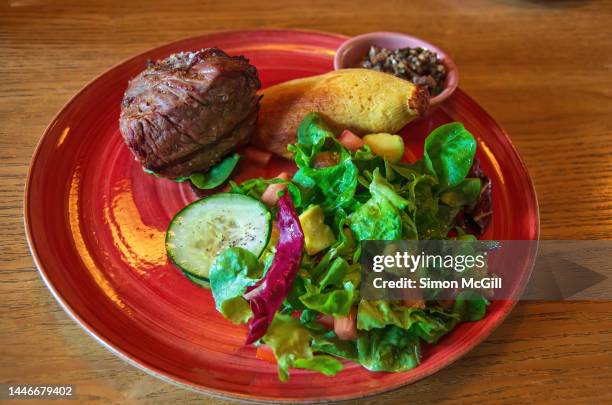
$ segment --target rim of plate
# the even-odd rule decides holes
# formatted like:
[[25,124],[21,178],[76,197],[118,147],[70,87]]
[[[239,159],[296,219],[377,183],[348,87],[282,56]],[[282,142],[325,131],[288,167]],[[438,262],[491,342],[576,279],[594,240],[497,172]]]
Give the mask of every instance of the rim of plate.
[[[28,247],[35,265],[45,285],[60,306],[74,322],[96,341],[120,359],[154,377],[196,393],[208,395],[222,399],[238,400],[243,402],[260,403],[280,402],[289,403],[325,403],[367,398],[396,390],[427,377],[454,363],[483,341],[503,323],[518,301],[507,301],[510,305],[502,308],[501,316],[494,322],[486,333],[480,335],[467,346],[445,359],[414,379],[380,389],[375,389],[366,393],[326,399],[283,398],[264,396],[255,398],[248,394],[244,394],[202,386],[158,369],[155,365],[134,357],[109,341],[88,322],[80,316],[76,310],[66,302],[50,280],[38,255],[32,236],[32,225],[29,216],[29,199],[34,165],[38,159],[43,142],[47,140],[50,131],[59,117],[90,87],[101,78],[119,67],[156,50],[192,40],[203,39],[214,35],[269,32],[315,34],[347,40],[348,36],[324,31],[303,29],[298,30],[284,29],[258,29],[254,30],[232,30],[212,31],[164,43],[124,59],[97,75],[76,92],[59,110],[53,117],[43,132],[36,145],[29,164],[24,190],[23,209],[24,226]],[[525,163],[504,129],[476,102],[458,88],[457,91],[472,101],[488,122],[499,128],[505,140],[518,160],[522,169],[527,175],[527,182],[534,199],[536,230],[535,228],[536,240],[540,238],[540,224],[539,203],[534,185]],[[532,272],[534,260],[530,260],[531,264],[519,294],[524,290]]]

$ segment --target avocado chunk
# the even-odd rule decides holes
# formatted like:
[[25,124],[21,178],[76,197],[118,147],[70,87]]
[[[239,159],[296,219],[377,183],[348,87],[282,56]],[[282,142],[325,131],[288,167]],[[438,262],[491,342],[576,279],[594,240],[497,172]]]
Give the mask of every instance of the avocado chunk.
[[386,133],[379,133],[375,134],[370,134],[363,137],[364,143],[369,146],[374,154],[385,158],[392,163],[396,163],[400,161],[404,155],[404,143],[402,137],[398,135],[394,135]]
[[324,214],[322,208],[318,205],[312,205],[298,217],[300,221],[304,235],[306,253],[310,255],[314,255],[332,245],[336,239],[334,234],[330,227],[324,223]]

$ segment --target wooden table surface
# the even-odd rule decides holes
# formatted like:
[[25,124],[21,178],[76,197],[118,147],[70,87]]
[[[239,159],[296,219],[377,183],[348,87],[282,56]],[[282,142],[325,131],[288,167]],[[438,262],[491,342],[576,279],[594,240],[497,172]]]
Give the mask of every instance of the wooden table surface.
[[[438,44],[453,55],[461,73],[460,86],[478,101],[507,130],[528,165],[540,199],[542,239],[609,239],[612,235],[612,3],[603,1],[523,1],[503,0],[473,1],[441,0],[417,2],[401,1],[196,1],[191,2],[133,1],[66,1],[12,0],[0,4],[0,297],[0,383],[74,383],[80,399],[104,403],[171,403],[178,401],[224,403],[177,388],[126,365],[92,339],[66,316],[45,288],[33,264],[24,235],[22,213],[23,188],[31,154],[46,125],[67,100],[88,81],[126,57],[164,43],[208,31],[247,28],[299,28],[336,32],[348,35],[384,30],[406,32]],[[488,339],[460,361],[429,378],[377,398],[377,403],[464,402],[508,403],[513,402],[561,402],[612,403],[612,302],[530,302],[519,304],[505,323]]]

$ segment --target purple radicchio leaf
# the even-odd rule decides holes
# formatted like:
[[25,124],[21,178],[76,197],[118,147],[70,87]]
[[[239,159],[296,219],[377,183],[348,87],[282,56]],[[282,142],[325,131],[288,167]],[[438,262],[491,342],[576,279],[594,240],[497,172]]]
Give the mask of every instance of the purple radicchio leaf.
[[304,245],[304,237],[299,220],[289,193],[285,193],[278,201],[277,226],[280,234],[275,253],[272,263],[265,276],[254,285],[248,289],[244,297],[249,303],[254,316],[249,323],[249,329],[246,344],[252,343],[264,336],[274,317],[276,312],[289,292],[300,266]]
[[484,173],[480,166],[478,159],[474,159],[473,164],[467,176],[469,178],[477,178],[481,179],[481,190],[479,198],[472,206],[466,207],[460,211],[456,218],[456,225],[462,229],[467,233],[479,236],[483,234],[491,221],[493,212],[492,200],[491,181],[489,177]]

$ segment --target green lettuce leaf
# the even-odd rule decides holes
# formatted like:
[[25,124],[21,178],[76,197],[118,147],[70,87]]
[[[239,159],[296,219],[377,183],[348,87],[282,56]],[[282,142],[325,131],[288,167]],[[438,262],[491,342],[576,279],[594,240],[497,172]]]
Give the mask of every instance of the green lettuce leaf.
[[303,278],[302,281],[305,289],[305,293],[299,297],[302,304],[307,308],[318,312],[336,317],[347,316],[358,295],[357,285],[350,279],[346,279],[349,272],[349,266],[346,260],[338,256],[321,275],[316,281],[308,278]]
[[194,173],[189,178],[194,186],[200,189],[212,189],[217,187],[224,183],[231,175],[237,165],[240,158],[240,154],[234,154],[224,159],[211,168],[207,173]]
[[335,221],[337,230],[335,233],[338,238],[335,244],[330,247],[320,260],[318,264],[312,269],[311,274],[315,277],[319,277],[323,272],[327,270],[333,261],[338,257],[342,257],[346,259],[351,258],[359,247],[356,243],[352,231],[346,225],[348,220],[344,211],[339,211],[336,216]]
[[359,358],[357,350],[356,341],[348,340],[339,340],[333,331],[328,331],[323,328],[323,330],[320,329],[313,333],[313,339],[312,346],[313,350],[333,355],[357,362],[359,362]]
[[448,312],[436,307],[429,307],[424,310],[419,311],[414,314],[415,322],[410,330],[412,332],[426,342],[430,344],[436,343],[440,338],[452,330],[460,321],[459,316],[453,312]]
[[400,214],[394,206],[386,199],[372,198],[368,202],[357,209],[350,217],[350,227],[356,236],[358,240],[396,240],[400,239],[402,231],[402,223]]
[[360,332],[357,342],[358,362],[367,369],[373,371],[399,372],[409,370],[415,367],[420,363],[421,355],[420,345],[418,337],[403,329],[393,326],[389,326],[382,329],[375,329],[366,333]]
[[372,181],[368,187],[373,198],[387,199],[391,204],[399,210],[409,207],[413,209],[414,207],[413,202],[401,197],[394,188],[380,173],[378,168],[374,170]]
[[309,112],[303,119],[298,128],[298,143],[294,145],[289,145],[288,150],[294,153],[294,161],[299,168],[306,167],[310,167],[312,160],[318,152],[322,150],[327,139],[335,139],[333,132],[328,127],[321,116],[315,112]]
[[238,247],[233,247],[225,250],[218,255],[212,265],[209,276],[210,278],[210,284],[217,310],[226,318],[235,323],[244,323],[248,321],[253,314],[248,303],[243,297],[247,287],[255,284],[263,275],[263,270],[256,256],[248,250]]
[[[200,172],[194,173],[188,177],[181,177],[170,180],[180,183],[190,180],[193,185],[200,189],[212,189],[217,187],[224,183],[231,175],[241,157],[239,154],[234,154],[227,157],[212,167],[206,172]],[[158,177],[163,177],[152,171],[143,167],[143,171]]]
[[404,329],[409,329],[414,322],[411,315],[419,309],[412,307],[393,305],[388,301],[379,300],[371,301],[361,300],[358,307],[357,322],[357,328],[361,330],[371,330],[377,328],[383,328],[389,325],[394,325]]
[[339,256],[332,262],[327,271],[323,274],[318,282],[319,288],[324,289],[329,286],[341,286],[346,275],[347,275],[349,266],[347,261]]
[[300,321],[290,316],[277,313],[262,340],[266,344],[272,349],[277,361],[279,379],[286,382],[289,378],[289,368],[302,368],[317,371],[325,375],[332,376],[342,370],[342,364],[336,359],[327,355],[314,355],[311,346],[312,337],[308,329],[301,325]]
[[481,181],[477,178],[467,178],[456,186],[447,190],[441,194],[440,199],[443,203],[451,207],[458,208],[471,205],[471,204],[475,203],[480,195],[481,189]]
[[374,371],[401,372],[414,368],[420,363],[421,353],[419,337],[408,331],[394,326],[385,327],[368,331],[359,331],[358,339],[354,341],[338,339],[333,331],[322,332],[314,332],[312,347],[316,352],[322,352],[357,362],[369,370]]
[[381,170],[385,169],[385,160],[379,156],[374,154],[371,149],[368,145],[364,145],[363,147],[351,153],[353,161],[358,168],[360,173],[366,171],[372,172],[377,169]]
[[429,343],[434,343],[445,334],[452,330],[459,320],[460,316],[454,313],[448,313],[438,308],[432,307],[422,309],[400,305],[389,301],[368,301],[362,300],[359,304],[357,318],[357,329],[370,331],[392,325],[408,331]]
[[354,203],[354,196],[357,185],[357,178],[358,170],[346,152],[341,157],[340,162],[336,165],[322,168],[302,167],[295,174],[292,181],[299,187],[302,197],[299,207],[305,208],[312,204],[319,204],[327,215],[338,208],[350,208]]
[[368,201],[357,209],[350,217],[350,228],[354,233],[358,240],[396,240],[401,238],[404,229],[402,219],[402,210],[407,207],[411,206],[411,202],[399,196],[391,184],[381,176],[379,170],[375,169],[369,188],[371,197]]
[[329,315],[336,317],[346,316],[348,315],[357,295],[357,290],[352,282],[346,281],[341,288],[324,291],[317,287],[310,284],[306,284],[306,293],[300,297],[301,302],[308,308]]
[[418,229],[419,239],[447,239],[449,231],[452,229],[455,223],[455,218],[459,211],[459,208],[450,207],[446,205],[440,204],[436,200],[435,204],[436,208],[434,211],[417,212],[416,217],[416,225]]
[[[463,292],[459,294],[452,308],[445,308],[430,300],[424,309],[406,306],[397,301],[363,301],[359,293],[361,240],[447,239],[458,212],[478,200],[482,185],[479,179],[466,178],[474,159],[476,141],[460,123],[446,124],[433,131],[426,139],[423,159],[412,164],[391,163],[373,154],[367,145],[356,151],[349,151],[341,145],[319,114],[310,112],[299,126],[297,143],[289,146],[298,169],[291,181],[276,179],[253,179],[238,185],[232,183],[232,191],[258,198],[270,183],[286,183],[299,213],[312,204],[321,206],[325,215],[325,222],[334,231],[335,243],[315,256],[304,255],[297,275],[289,293],[261,341],[271,347],[277,359],[279,378],[283,381],[289,379],[289,368],[307,368],[330,376],[342,369],[341,363],[332,356],[353,360],[374,371],[406,371],[420,364],[420,342],[435,343],[462,321],[478,320],[485,316],[488,302],[480,293]],[[245,322],[252,314],[243,296],[248,286],[253,285],[265,270],[256,258],[233,251],[219,257],[218,269],[211,271],[211,286],[218,310],[234,322]],[[321,314],[337,317],[346,316],[357,303],[358,340],[341,340],[318,321]],[[299,319],[291,316],[301,311]],[[437,291],[428,291],[434,298]],[[331,166],[316,167],[323,163]]]
[[[288,150],[294,153],[294,160],[299,169],[295,174],[292,181],[299,189],[302,197],[300,201],[295,203],[296,207],[304,209],[313,203],[321,206],[326,214],[331,214],[334,210],[347,208],[355,204],[354,196],[357,185],[358,170],[354,163],[348,150],[338,143],[333,133],[325,123],[322,117],[317,113],[312,112],[306,115],[298,129],[298,144],[289,145]],[[339,157],[337,164],[326,167],[313,167],[315,156],[322,152],[332,152]]]
[[462,321],[477,321],[482,319],[486,315],[486,311],[489,304],[488,300],[479,293],[474,291],[463,291],[457,295],[453,308],[453,312],[459,315]]
[[271,184],[287,184],[287,189],[291,196],[295,206],[301,205],[301,194],[299,188],[290,181],[278,178],[272,178],[268,179],[260,178],[253,178],[255,179],[250,179],[243,182],[239,185],[232,181],[230,181],[230,192],[233,193],[246,195],[256,199],[260,199],[266,188]]
[[429,173],[437,177],[441,190],[456,186],[464,180],[472,165],[476,149],[476,142],[473,136],[466,130],[462,124],[456,122],[443,125],[439,127],[429,134],[425,141],[423,162],[425,167]]

